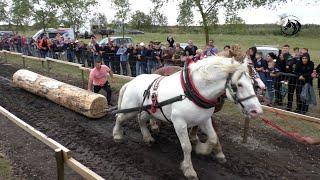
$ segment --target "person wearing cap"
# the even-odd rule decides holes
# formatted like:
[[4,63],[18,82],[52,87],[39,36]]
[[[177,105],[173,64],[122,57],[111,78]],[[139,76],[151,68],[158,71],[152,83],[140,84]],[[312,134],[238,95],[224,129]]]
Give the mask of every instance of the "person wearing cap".
[[146,60],[147,52],[147,48],[146,50],[145,45],[142,41],[139,45],[137,52],[137,56],[136,69],[136,74],[137,76],[143,74],[145,74],[147,71],[147,58]]
[[88,91],[92,91],[92,88],[94,93],[98,93],[101,89],[105,90],[107,94],[107,97],[108,105],[113,106],[113,105],[111,102],[111,95],[112,93],[110,85],[108,81],[108,76],[109,74],[112,79],[112,82],[115,82],[115,79],[114,79],[112,70],[107,66],[102,64],[102,60],[98,59],[100,60],[96,60],[95,64],[95,68],[93,68],[90,72],[88,84]]

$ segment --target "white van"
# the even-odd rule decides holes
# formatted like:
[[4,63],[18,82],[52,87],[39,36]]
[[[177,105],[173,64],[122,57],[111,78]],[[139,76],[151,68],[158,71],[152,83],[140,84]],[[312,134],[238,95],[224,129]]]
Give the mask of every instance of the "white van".
[[[59,29],[52,28],[48,28],[46,31],[47,36],[50,40],[51,39],[55,38],[57,34],[59,34],[63,36],[65,40],[66,39],[70,38],[71,41],[75,40],[75,36],[73,28],[57,28]],[[43,36],[44,32],[44,30],[42,29],[38,31],[32,38],[35,40],[36,40],[40,37]]]

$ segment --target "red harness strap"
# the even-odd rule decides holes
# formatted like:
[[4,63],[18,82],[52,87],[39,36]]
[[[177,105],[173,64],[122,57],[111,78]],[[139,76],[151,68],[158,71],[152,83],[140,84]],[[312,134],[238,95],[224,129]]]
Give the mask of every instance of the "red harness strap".
[[155,81],[153,89],[154,92],[152,93],[151,98],[152,102],[151,107],[151,112],[154,113],[157,111],[158,106],[158,102],[157,95],[158,95],[157,90],[159,86],[160,81],[165,77],[163,76],[160,77]]
[[[185,72],[186,73],[185,75],[187,82],[188,80],[190,84],[190,88],[192,92],[196,97],[198,99],[207,104],[213,105],[213,106],[220,102],[216,99],[212,100],[207,99],[200,94],[200,93],[195,86],[192,78],[190,72],[189,66],[193,61],[188,59],[186,62],[187,63],[186,68],[187,68]],[[184,91],[185,93],[186,91],[186,83],[184,79],[184,70],[182,70],[180,76],[180,82],[182,87]],[[196,103],[194,99],[189,99],[193,102],[198,105],[198,103]]]

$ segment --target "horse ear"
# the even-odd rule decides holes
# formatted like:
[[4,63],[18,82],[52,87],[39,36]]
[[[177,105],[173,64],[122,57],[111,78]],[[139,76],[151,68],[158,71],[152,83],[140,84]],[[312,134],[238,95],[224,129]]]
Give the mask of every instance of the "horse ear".
[[243,65],[246,66],[248,65],[248,60],[247,56],[246,56],[243,61]]

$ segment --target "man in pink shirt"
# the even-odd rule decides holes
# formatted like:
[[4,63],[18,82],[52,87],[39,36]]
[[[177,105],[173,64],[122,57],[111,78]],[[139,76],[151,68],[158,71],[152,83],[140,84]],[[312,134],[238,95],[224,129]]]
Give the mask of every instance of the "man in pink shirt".
[[104,89],[107,93],[107,98],[108,104],[112,106],[111,101],[111,88],[107,78],[108,74],[109,74],[112,79],[113,83],[114,82],[113,73],[111,69],[107,66],[106,65],[102,65],[102,61],[101,60],[97,60],[95,64],[95,68],[90,71],[88,86],[88,90],[91,91],[92,91],[92,85],[94,93],[98,93],[101,89]]

